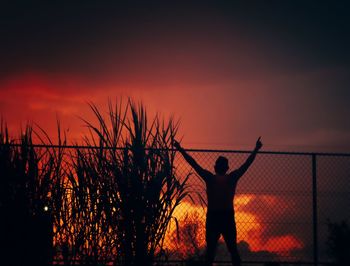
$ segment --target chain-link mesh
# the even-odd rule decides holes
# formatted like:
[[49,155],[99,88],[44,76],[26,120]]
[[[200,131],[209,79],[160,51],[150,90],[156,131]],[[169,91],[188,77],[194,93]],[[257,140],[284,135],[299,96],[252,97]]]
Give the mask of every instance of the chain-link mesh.
[[345,220],[349,226],[350,218],[350,157],[332,156],[317,156],[317,191],[318,213],[318,225],[319,247],[318,255],[321,261],[325,261],[331,256],[329,248],[329,243],[327,246],[327,242],[329,235],[329,224],[332,223],[340,224]]
[[[234,202],[238,239],[238,248],[243,262],[266,262],[273,261],[296,262],[314,262],[316,253],[318,261],[325,262],[330,261],[331,256],[327,242],[329,235],[329,222],[339,223],[344,220],[350,222],[350,155],[337,155],[263,152],[258,154],[254,162],[238,183]],[[175,159],[176,172],[179,177],[184,178],[189,174],[188,187],[190,194],[175,210],[173,219],[170,225],[164,240],[164,249],[168,260],[190,261],[203,259],[205,248],[205,233],[206,199],[205,184],[189,165],[184,160],[178,152]],[[230,171],[239,167],[249,156],[248,152],[208,151],[197,151],[188,151],[202,167],[212,172],[215,161],[220,154],[227,157],[229,161]],[[220,238],[216,256],[217,261],[229,261],[230,257],[222,238]],[[66,159],[77,150],[72,147],[65,150]],[[67,193],[65,204],[69,215],[70,199],[71,195]],[[54,240],[54,245],[60,241],[65,241],[64,236],[57,234]],[[313,212],[315,205],[317,207],[316,218]],[[315,175],[317,184],[312,182]],[[101,245],[98,238],[96,245]],[[316,168],[312,167],[316,162]],[[57,147],[52,149],[57,151]],[[317,190],[312,189],[316,186]]]
[[[335,222],[350,219],[350,186],[348,181],[350,176],[350,156],[316,156],[316,178],[318,190],[313,194],[313,179],[312,154],[272,153],[260,153],[250,168],[240,180],[237,187],[234,204],[238,236],[238,247],[243,261],[254,261],[258,262],[267,261],[312,262],[315,258],[313,254],[317,253],[317,259],[324,262],[330,259],[327,242],[329,236],[328,227],[329,219]],[[185,162],[179,153],[177,160],[177,171],[184,175],[192,173],[190,180],[191,197],[177,209],[175,215],[179,222],[178,232],[172,227],[167,237],[166,246],[175,259],[188,260],[203,256],[205,248],[205,231],[206,201],[205,184],[189,165]],[[225,152],[195,151],[190,153],[202,167],[214,172],[214,163],[219,155],[223,155],[229,159],[230,170],[236,169],[245,161],[249,154],[236,152]],[[225,261],[230,259],[224,241],[220,238],[217,251],[216,260]],[[318,221],[313,215],[313,196],[317,196]],[[318,224],[318,230],[315,235],[313,230]],[[314,244],[315,236],[318,247]]]
[[[310,260],[310,254],[304,250],[312,243],[312,198],[311,159],[306,156],[296,156],[259,154],[251,167],[239,181],[234,202],[239,246],[242,258],[249,261],[255,260],[262,261],[268,261],[277,259],[290,260]],[[202,254],[205,247],[203,229],[205,222],[205,185],[195,173],[190,181],[193,198],[177,210],[177,218],[180,222],[180,240],[173,239],[167,243],[169,249],[180,253],[181,259],[188,259],[192,256]],[[195,152],[190,153],[202,167],[212,171],[215,161],[220,154],[215,152]],[[229,160],[230,170],[237,168],[244,162],[248,155],[243,153],[224,153]],[[216,258],[220,260],[229,260],[229,255],[221,237],[219,243]],[[183,160],[179,159],[178,170],[185,174],[194,171]],[[180,245],[183,250],[177,251],[179,242],[184,241],[183,246],[190,245],[193,241],[187,241],[194,237],[197,243],[191,248],[185,248]],[[189,226],[198,227],[196,236],[185,236],[192,233]]]

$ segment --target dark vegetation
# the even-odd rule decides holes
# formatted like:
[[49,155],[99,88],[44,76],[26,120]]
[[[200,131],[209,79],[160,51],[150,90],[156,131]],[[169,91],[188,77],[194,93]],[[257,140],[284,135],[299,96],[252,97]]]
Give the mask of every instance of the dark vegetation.
[[[45,265],[53,260],[60,260],[66,265],[80,264],[103,265],[109,262],[125,265],[150,265],[156,258],[161,259],[163,252],[163,241],[175,208],[187,194],[186,185],[187,177],[179,177],[174,166],[175,151],[172,146],[179,125],[171,119],[167,122],[156,117],[149,121],[144,107],[128,101],[125,105],[120,104],[113,106],[110,102],[106,118],[92,103],[90,106],[97,120],[96,124],[84,120],[89,131],[83,140],[86,148],[70,149],[66,148],[36,147],[32,145],[34,137],[44,144],[52,144],[48,135],[41,129],[34,131],[29,125],[19,139],[11,138],[5,123],[1,122],[0,141],[0,165],[1,259],[5,265]],[[58,123],[58,144],[65,146],[67,137],[62,136]]]
[[[129,100],[127,104],[109,105],[107,116],[103,114],[93,105],[89,105],[97,120],[97,124],[85,121],[89,134],[84,137],[83,148],[66,148],[67,141],[58,124],[58,145],[53,149],[51,138],[39,127],[27,126],[19,137],[15,138],[9,133],[5,123],[0,121],[0,265],[45,265],[56,262],[66,265],[105,265],[109,263],[121,265],[150,265],[156,260],[166,260],[167,256],[163,243],[165,234],[172,219],[174,210],[187,195],[187,176],[179,176],[174,166],[175,151],[173,149],[173,141],[177,134],[178,124],[171,119],[167,122],[156,116],[149,122],[144,106],[132,104]],[[203,247],[199,239],[204,236],[204,226],[196,214],[185,216],[172,236],[172,243],[178,251],[177,257],[183,260],[188,265],[200,265],[203,258]],[[346,221],[339,223],[329,222],[328,249],[336,264],[341,266],[350,265],[350,227]],[[247,257],[252,254],[247,244],[244,255]],[[33,145],[34,138],[38,144],[46,144],[40,147]]]
[[194,211],[186,214],[180,222],[179,220],[179,225],[178,230],[174,231],[171,236],[172,243],[176,251],[178,252],[177,257],[181,260],[185,262],[189,265],[194,265],[199,262],[204,261],[205,237],[205,225],[198,212]]
[[[52,216],[48,209],[50,194],[53,190],[54,178],[58,161],[54,156],[50,156],[46,151],[36,151],[32,145],[32,128],[28,126],[22,136],[16,143],[10,139],[7,129],[1,122],[0,141],[0,209],[1,217],[0,221],[1,239],[1,258],[5,265],[19,264],[21,265],[38,263],[40,265],[51,259],[53,226],[52,225]],[[16,147],[12,144],[18,144]]]
[[350,265],[350,228],[347,222],[343,221],[339,223],[328,221],[328,233],[329,231],[328,240],[328,249],[331,257],[333,258],[337,265],[342,266],[346,266]]

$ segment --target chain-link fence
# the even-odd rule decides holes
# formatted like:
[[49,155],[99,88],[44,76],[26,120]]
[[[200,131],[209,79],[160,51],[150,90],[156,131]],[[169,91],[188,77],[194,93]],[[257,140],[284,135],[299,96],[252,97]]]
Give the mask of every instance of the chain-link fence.
[[[308,153],[268,152],[259,152],[254,162],[238,183],[234,204],[237,228],[238,246],[242,259],[245,264],[253,263],[278,262],[306,264],[320,264],[331,261],[331,255],[327,241],[329,237],[329,222],[338,223],[344,220],[350,221],[350,185],[348,181],[350,176],[350,154],[324,154]],[[191,173],[188,183],[189,196],[176,208],[164,241],[164,255],[167,261],[189,262],[203,259],[205,250],[205,231],[206,199],[205,184],[194,172],[179,153],[176,153],[175,164],[177,175],[184,178]],[[242,151],[187,150],[204,169],[214,172],[213,166],[218,156],[222,155],[228,158],[231,171],[237,168],[249,157],[249,152]],[[229,261],[230,256],[221,237],[217,250],[216,261],[224,263]],[[64,147],[62,165],[68,163],[69,157],[74,156],[77,146]],[[69,217],[73,215],[70,210],[72,194],[69,192],[64,195],[65,204],[63,209]],[[66,241],[65,236],[57,234],[57,224],[54,230],[54,245],[59,241]],[[36,150],[44,148],[55,152],[62,147],[37,145]],[[96,248],[101,244],[100,234],[97,229],[95,236]],[[69,174],[69,168],[64,168],[56,175],[64,175]],[[67,186],[63,177],[57,187]],[[60,226],[64,226],[64,222],[59,217],[56,223]],[[76,238],[81,237],[76,230]],[[89,219],[94,217],[86,214]],[[112,241],[106,238],[104,242]],[[95,204],[99,204],[98,198]]]
[[[338,223],[342,221],[350,221],[350,158],[349,154],[323,154],[279,152],[263,152],[258,154],[255,161],[238,183],[234,204],[238,236],[238,245],[243,261],[250,262],[263,262],[270,261],[308,263],[322,263],[329,262],[332,255],[329,251],[327,241],[329,237],[329,222]],[[177,170],[183,174],[193,172],[190,182],[192,194],[192,198],[179,207],[175,214],[179,222],[180,234],[175,236],[173,232],[166,245],[173,254],[184,260],[190,260],[203,255],[205,246],[205,184],[189,165],[178,155]],[[190,153],[202,167],[214,172],[214,163],[219,155],[223,155],[229,159],[230,170],[237,168],[245,161],[249,154],[245,152],[230,151],[190,150]],[[219,241],[216,259],[220,261],[228,261],[229,257],[222,237]]]

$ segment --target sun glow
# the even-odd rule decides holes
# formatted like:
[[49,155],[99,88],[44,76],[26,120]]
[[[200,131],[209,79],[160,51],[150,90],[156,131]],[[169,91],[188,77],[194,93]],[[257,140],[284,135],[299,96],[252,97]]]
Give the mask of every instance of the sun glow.
[[[196,222],[200,227],[197,231],[196,239],[200,247],[205,247],[205,223],[206,211],[203,207],[199,205],[195,205],[189,202],[183,202],[176,208],[173,215],[177,222],[174,221],[170,223],[169,229],[165,240],[166,248],[170,249],[174,249],[173,241],[172,236],[176,235],[176,230],[185,224],[191,223],[192,225]],[[249,243],[253,250],[258,250],[262,248],[260,239],[262,226],[259,222],[257,215],[239,210],[235,212],[237,228],[237,238],[238,242],[243,240]],[[253,195],[238,195],[235,201],[235,207],[245,205],[249,203],[249,201],[253,199]],[[197,222],[192,220],[188,217],[196,217],[198,218]],[[222,237],[219,241],[223,241]]]
[[[296,249],[300,249],[304,247],[303,243],[294,236],[290,235],[286,235],[284,236],[274,237],[268,240],[265,245],[265,248],[267,251],[276,253],[282,256],[290,256],[291,251]],[[283,245],[280,244],[283,243]]]
[[[235,215],[237,230],[237,243],[243,241],[249,244],[250,250],[254,252],[263,251],[274,253],[281,256],[289,256],[293,250],[301,249],[304,245],[302,241],[290,234],[279,236],[271,236],[266,239],[264,233],[268,228],[268,224],[262,222],[262,213],[254,213],[247,210],[247,206],[255,200],[260,200],[268,203],[272,206],[278,203],[278,199],[272,196],[265,195],[259,196],[251,194],[238,194],[235,199]],[[196,205],[190,202],[182,202],[175,210],[173,215],[174,219],[170,224],[164,243],[166,249],[179,253],[183,255],[195,252],[195,249],[205,249],[205,225],[206,209],[200,205]],[[188,243],[196,243],[189,247]],[[222,236],[219,241],[224,242]]]

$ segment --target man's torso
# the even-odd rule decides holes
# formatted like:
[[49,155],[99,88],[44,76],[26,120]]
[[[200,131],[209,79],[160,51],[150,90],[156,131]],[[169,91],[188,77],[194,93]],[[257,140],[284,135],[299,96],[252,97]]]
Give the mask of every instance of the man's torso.
[[208,211],[233,211],[233,201],[236,189],[237,179],[232,176],[228,175],[212,175],[206,179],[206,186],[208,205]]

